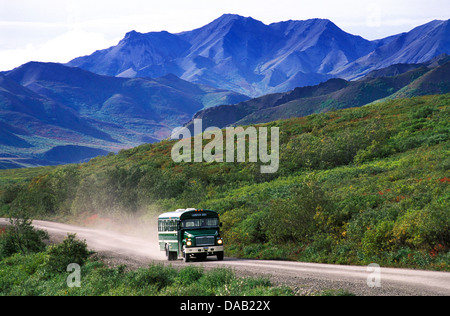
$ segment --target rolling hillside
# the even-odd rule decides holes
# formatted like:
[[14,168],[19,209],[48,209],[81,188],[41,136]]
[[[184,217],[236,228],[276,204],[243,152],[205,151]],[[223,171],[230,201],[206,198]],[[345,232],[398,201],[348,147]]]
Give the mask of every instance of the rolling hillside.
[[[232,105],[224,105],[203,110],[196,114],[193,119],[203,119],[203,128],[214,126],[222,128],[231,125],[236,126],[270,122],[275,120],[306,116],[311,114],[325,112],[335,109],[363,106],[372,102],[387,98],[397,98],[450,93],[450,61],[448,55],[443,55],[438,58],[423,64],[414,64],[410,65],[404,64],[395,65],[369,73],[366,77],[355,81],[347,81],[343,79],[331,79],[324,83],[314,86],[297,88],[288,92],[269,95]],[[193,120],[186,125],[191,128]]]
[[144,145],[112,155],[96,158],[85,164],[54,167],[48,171],[39,169],[32,173],[26,170],[0,171],[1,192],[1,216],[7,216],[10,212],[23,211],[36,218],[54,218],[82,223],[88,218],[94,218],[100,223],[132,217],[140,220],[151,219],[161,213],[179,208],[193,207],[217,210],[221,215],[227,255],[267,259],[283,259],[344,264],[367,264],[376,262],[384,266],[394,266],[449,270],[450,228],[450,160],[450,94],[389,100],[362,107],[335,111],[268,123],[263,126],[280,128],[280,168],[276,174],[260,174],[260,163],[174,163],[171,158],[172,140]]
[[[72,153],[67,145],[87,148],[84,152],[98,153],[113,152],[145,143],[158,141],[168,136],[173,128],[186,122],[198,111],[204,108],[226,103],[233,103],[249,99],[236,93],[190,83],[171,75],[155,79],[127,79],[102,76],[77,68],[67,67],[59,64],[31,62],[11,71],[0,75],[0,132],[3,136],[0,141],[1,152],[28,160],[23,166],[74,162]],[[55,147],[60,153],[58,160],[51,160],[52,154],[47,152]],[[9,160],[10,164],[20,164],[21,160]]]

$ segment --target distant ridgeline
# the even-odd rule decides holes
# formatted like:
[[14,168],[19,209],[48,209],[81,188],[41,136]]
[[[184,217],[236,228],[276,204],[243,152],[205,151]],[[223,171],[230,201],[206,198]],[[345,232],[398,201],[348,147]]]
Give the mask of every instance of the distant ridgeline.
[[[353,81],[347,81],[343,79],[331,79],[318,85],[298,88],[285,93],[271,94],[233,105],[224,105],[199,111],[192,119],[203,119],[203,129],[213,126],[220,127],[246,125],[264,123],[294,117],[301,117],[316,113],[326,112],[330,110],[364,106],[373,102],[388,99],[394,99],[418,96],[450,93],[450,56],[442,55],[424,64],[399,64],[390,66],[386,68],[371,72],[363,78]],[[186,125],[191,131],[193,127],[193,120]]]
[[[108,152],[117,152],[122,149],[159,141],[169,136],[171,129],[187,122],[198,111],[207,107],[223,104],[231,104],[249,99],[248,97],[237,93],[190,83],[171,75],[156,79],[142,78],[130,79],[102,76],[80,69],[57,64],[32,62],[6,73],[0,74],[0,153],[8,154],[10,159],[0,159],[0,167],[23,167],[76,162]],[[83,151],[78,160],[73,159],[79,155],[73,155],[72,146],[76,146]],[[59,151],[58,158],[54,155]]]

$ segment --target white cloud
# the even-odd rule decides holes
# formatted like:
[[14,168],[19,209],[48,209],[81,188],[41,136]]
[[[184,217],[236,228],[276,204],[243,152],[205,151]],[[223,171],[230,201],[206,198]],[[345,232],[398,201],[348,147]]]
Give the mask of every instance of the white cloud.
[[24,47],[13,49],[9,49],[0,51],[0,70],[10,70],[29,61],[52,62],[58,62],[65,63],[77,57],[87,55],[93,53],[93,47],[100,49],[109,47],[118,43],[119,39],[111,40],[105,39],[104,34],[89,32],[79,29],[75,29],[53,38],[42,44],[29,44]]

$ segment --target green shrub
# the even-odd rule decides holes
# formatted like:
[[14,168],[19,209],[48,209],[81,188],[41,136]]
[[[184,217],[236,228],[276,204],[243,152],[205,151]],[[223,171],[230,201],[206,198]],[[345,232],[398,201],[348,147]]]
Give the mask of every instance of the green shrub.
[[90,255],[91,253],[88,249],[85,241],[81,241],[76,239],[76,235],[72,234],[69,234],[63,242],[63,243],[51,246],[48,248],[47,253],[49,257],[48,259],[47,266],[49,272],[61,272],[66,271],[68,265],[72,263],[79,264],[80,266],[84,264]]
[[381,253],[390,251],[394,249],[392,232],[394,225],[394,221],[382,221],[373,227],[368,227],[361,241],[363,252],[368,256],[373,256],[380,255]]
[[329,203],[324,193],[318,185],[313,181],[305,181],[292,188],[291,197],[285,199],[273,201],[270,211],[264,224],[264,228],[270,241],[277,243],[283,243],[291,241],[297,242],[302,241],[309,240],[316,229],[316,223],[314,219],[316,214],[328,209]]
[[435,111],[437,111],[434,107],[430,106],[426,105],[428,106],[423,106],[416,109],[411,110],[409,113],[409,117],[412,119],[418,119],[430,117]]
[[10,218],[10,226],[7,227],[5,231],[0,237],[0,259],[3,258],[8,257],[16,253],[27,254],[40,252],[44,250],[46,246],[44,240],[48,239],[49,237],[47,232],[40,230],[36,230],[32,225],[31,219],[24,217]]
[[148,268],[141,268],[135,271],[130,272],[127,276],[127,280],[128,284],[132,287],[140,288],[144,288],[150,286],[156,286],[159,290],[168,286],[172,284],[175,280],[176,274],[176,270],[172,268],[166,267],[161,264],[159,265],[152,265]]
[[393,228],[393,233],[398,243],[410,247],[417,249],[423,249],[430,250],[437,245],[442,245],[443,248],[450,248],[450,210],[448,204],[442,205],[434,203],[422,210],[411,210],[398,219]]
[[231,282],[236,278],[232,270],[228,268],[217,268],[206,272],[202,278],[198,281],[202,284],[201,285],[213,291],[218,288],[225,285],[230,283]]
[[199,267],[189,266],[180,270],[177,277],[178,282],[183,285],[188,285],[197,282],[204,274],[204,273],[203,269]]
[[40,278],[35,276],[43,273],[41,273],[42,268],[45,264],[47,257],[44,252],[25,255],[17,253],[0,261],[0,296],[5,295],[33,295],[37,294],[37,287],[41,284],[34,282]]
[[356,155],[353,161],[357,164],[362,164],[366,162],[371,161],[377,158],[382,158],[387,157],[395,152],[393,148],[378,141],[374,140],[371,145],[366,148],[359,150]]

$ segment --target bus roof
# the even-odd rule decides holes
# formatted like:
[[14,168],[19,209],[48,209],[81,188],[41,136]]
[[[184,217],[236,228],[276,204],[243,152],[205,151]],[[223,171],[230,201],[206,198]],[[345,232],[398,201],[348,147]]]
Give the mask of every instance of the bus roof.
[[207,214],[203,216],[209,216],[218,217],[218,213],[212,210],[207,210],[191,208],[187,208],[189,209],[179,209],[173,212],[168,212],[160,215],[158,219],[183,219],[187,218],[196,217],[196,214]]

